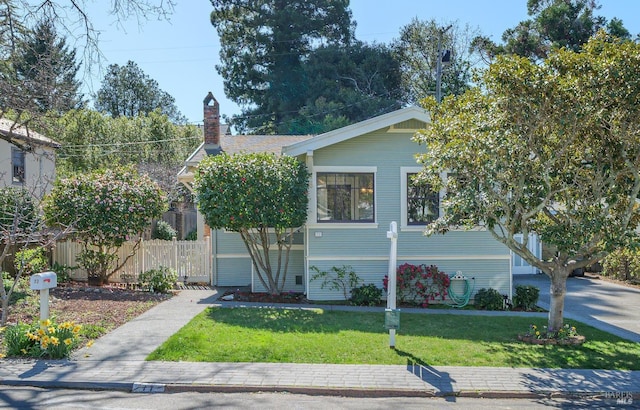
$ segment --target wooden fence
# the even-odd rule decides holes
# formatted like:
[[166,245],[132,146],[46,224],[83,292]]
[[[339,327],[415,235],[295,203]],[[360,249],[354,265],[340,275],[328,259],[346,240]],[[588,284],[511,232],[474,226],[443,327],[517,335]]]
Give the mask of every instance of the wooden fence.
[[[139,274],[145,271],[158,268],[162,266],[172,268],[177,272],[179,280],[194,283],[204,283],[211,284],[211,246],[209,236],[200,241],[170,241],[156,240],[142,241],[135,255],[130,258],[123,267],[111,276],[110,282],[119,283],[135,283]],[[57,243],[52,252],[53,262],[69,266],[77,266],[76,257],[81,251],[81,244],[73,241],[63,241]],[[126,242],[118,251],[118,261],[121,261],[133,251],[134,242]],[[78,268],[71,271],[71,279],[83,281],[87,280],[87,273],[84,269]]]

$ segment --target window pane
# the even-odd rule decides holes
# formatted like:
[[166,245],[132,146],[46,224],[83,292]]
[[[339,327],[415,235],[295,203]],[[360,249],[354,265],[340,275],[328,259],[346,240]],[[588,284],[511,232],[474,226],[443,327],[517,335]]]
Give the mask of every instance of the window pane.
[[317,221],[322,222],[374,222],[374,201],[373,174],[349,173],[317,173]]
[[415,174],[407,174],[407,225],[424,225],[433,221],[439,217],[439,196],[438,192],[434,192],[428,184],[416,186],[413,182],[413,178]]
[[16,149],[12,149],[12,181],[15,183],[23,183],[25,175],[25,161],[24,152],[20,150]]

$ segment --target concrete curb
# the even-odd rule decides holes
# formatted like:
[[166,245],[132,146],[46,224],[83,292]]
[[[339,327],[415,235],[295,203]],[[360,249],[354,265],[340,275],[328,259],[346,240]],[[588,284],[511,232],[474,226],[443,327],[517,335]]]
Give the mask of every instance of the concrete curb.
[[[147,383],[87,382],[37,381],[21,380],[0,380],[0,385],[43,388],[52,388],[76,390],[113,391],[154,394],[194,392],[199,393],[282,393],[301,394],[313,396],[331,396],[373,398],[396,397],[454,397],[500,399],[578,399],[604,399],[611,398],[611,392],[574,392],[552,391],[470,391],[465,390],[442,392],[433,390],[397,389],[389,388],[352,388],[297,386],[258,386],[224,385],[190,384],[173,383],[167,384]],[[640,391],[624,393],[635,400],[640,400]]]

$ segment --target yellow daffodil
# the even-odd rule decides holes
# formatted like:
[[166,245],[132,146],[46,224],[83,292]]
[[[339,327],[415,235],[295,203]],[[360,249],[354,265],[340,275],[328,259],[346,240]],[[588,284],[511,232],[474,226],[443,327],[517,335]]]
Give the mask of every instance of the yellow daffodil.
[[4,358],[5,356],[5,354],[1,353],[0,354],[0,359]]
[[27,354],[27,350],[23,348],[22,350],[21,348],[21,352],[24,356],[25,355]]
[[54,346],[58,346],[59,344],[59,339],[56,337],[51,337],[50,339],[50,343],[54,345]]
[[94,341],[92,340],[91,340],[87,342],[86,347],[89,348],[93,345]]
[[70,345],[72,344],[72,340],[69,338],[68,338],[64,340],[65,345],[69,346]]
[[72,330],[74,334],[80,333],[78,332],[81,330],[81,326],[79,325],[75,325]]
[[49,334],[52,334],[56,332],[56,331],[55,327],[48,327],[48,329],[47,329]]
[[40,336],[44,336],[45,335],[45,331],[41,328],[37,330],[37,334]]
[[51,326],[51,322],[50,319],[44,319],[46,320],[40,321],[41,326],[46,327],[47,327]]

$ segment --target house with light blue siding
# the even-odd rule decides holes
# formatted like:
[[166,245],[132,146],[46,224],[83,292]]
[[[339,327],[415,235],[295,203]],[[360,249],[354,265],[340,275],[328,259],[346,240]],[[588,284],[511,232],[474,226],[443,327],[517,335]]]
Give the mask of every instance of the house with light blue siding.
[[[296,157],[307,165],[310,174],[308,215],[306,224],[298,229],[287,276],[286,291],[304,292],[309,300],[338,300],[344,298],[341,292],[321,287],[322,281],[312,279],[314,273],[311,266],[327,272],[332,267],[351,266],[360,278],[381,288],[383,278],[388,272],[390,241],[387,236],[392,220],[398,224],[397,263],[436,265],[450,276],[458,272],[470,279],[476,291],[481,288],[494,288],[511,298],[512,283],[511,279],[512,257],[509,250],[483,229],[467,230],[452,230],[446,234],[427,237],[423,234],[426,224],[438,217],[444,192],[433,192],[426,187],[417,187],[411,183],[411,177],[421,169],[414,156],[424,148],[411,140],[415,132],[428,126],[430,114],[420,107],[408,107],[323,134],[314,136],[221,136],[215,141],[206,142],[192,155],[179,175],[179,180],[188,185],[207,144],[230,153],[238,152],[269,151]],[[212,237],[212,284],[220,286],[250,286],[254,292],[264,291],[256,277],[250,258],[238,234],[221,230],[207,230],[202,221],[199,235],[208,234]],[[236,145],[244,139],[245,146]]]

